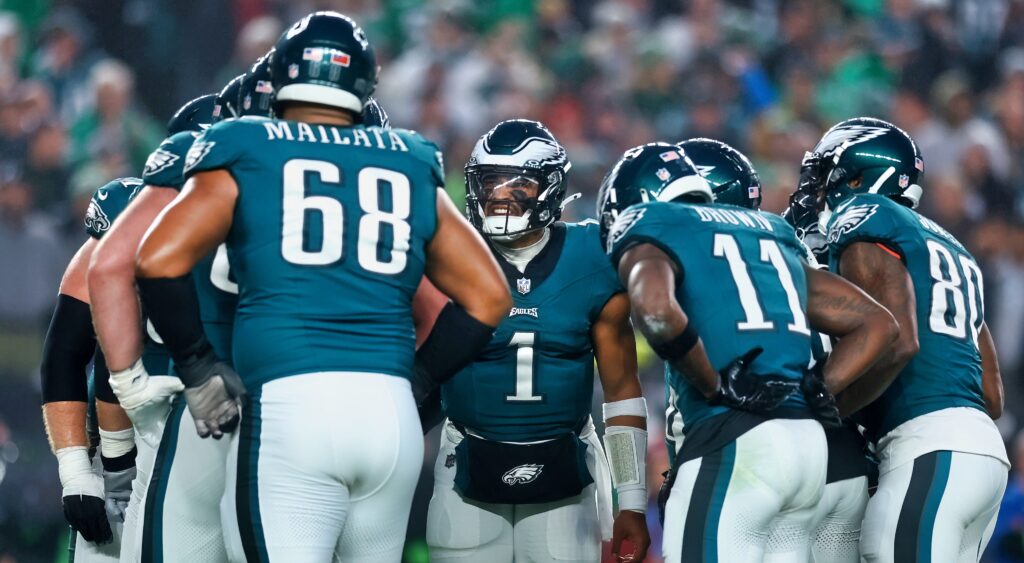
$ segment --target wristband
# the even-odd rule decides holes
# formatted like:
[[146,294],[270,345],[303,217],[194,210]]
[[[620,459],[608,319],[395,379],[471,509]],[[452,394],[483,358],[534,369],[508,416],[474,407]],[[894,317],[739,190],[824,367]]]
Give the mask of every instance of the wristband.
[[135,448],[134,431],[132,427],[126,429],[117,431],[109,431],[99,428],[100,444],[100,449],[102,457],[112,459],[121,457],[131,452]]
[[646,419],[648,415],[646,401],[644,397],[636,397],[603,404],[603,419],[606,423],[610,419],[619,416],[636,416]]
[[699,336],[692,326],[692,323],[687,323],[686,327],[677,335],[667,342],[658,343],[650,342],[651,347],[660,358],[671,363],[686,356],[699,340]]

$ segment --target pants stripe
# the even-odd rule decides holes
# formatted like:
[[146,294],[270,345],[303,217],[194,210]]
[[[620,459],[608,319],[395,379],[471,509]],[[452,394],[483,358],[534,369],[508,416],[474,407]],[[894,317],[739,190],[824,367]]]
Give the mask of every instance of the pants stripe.
[[142,555],[142,563],[161,563],[163,559],[163,508],[172,464],[175,456],[181,419],[186,405],[182,397],[174,402],[169,414],[155,459],[146,497],[144,512]]
[[258,470],[261,424],[261,390],[249,394],[248,411],[244,412],[241,420],[238,450],[236,492],[236,505],[238,525],[246,560],[250,562],[269,562],[261,517],[259,510],[258,483]]
[[931,549],[935,520],[940,503],[948,481],[952,455],[951,451],[935,451],[914,459],[910,482],[901,509],[895,536],[894,559],[900,561],[923,563],[931,563]]
[[720,449],[703,457],[695,481],[688,508],[683,532],[682,561],[698,563],[718,563],[718,530],[723,505],[735,462],[736,444],[733,442]]

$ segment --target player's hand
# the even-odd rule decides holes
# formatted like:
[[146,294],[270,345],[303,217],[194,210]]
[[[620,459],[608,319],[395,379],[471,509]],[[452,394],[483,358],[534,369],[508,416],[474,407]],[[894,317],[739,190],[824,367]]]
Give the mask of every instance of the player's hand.
[[63,487],[62,496],[63,511],[67,522],[87,541],[99,544],[108,543],[114,539],[105,508],[103,478],[93,470],[88,455],[87,450],[84,446],[61,449],[57,452],[60,478]]
[[[619,512],[614,522],[611,549],[616,561],[639,563],[643,561],[651,542],[646,523],[645,514],[633,511],[624,510]],[[632,551],[628,553],[622,553],[623,540],[632,546]]]
[[800,384],[800,388],[810,408],[820,422],[827,427],[841,426],[842,422],[835,398],[826,386],[822,374],[824,362],[823,360],[816,363],[814,368],[806,371]]
[[127,370],[111,373],[110,384],[121,405],[132,422],[140,439],[152,448],[156,448],[159,443],[170,407],[170,399],[176,394],[182,391],[184,387],[178,377],[168,376],[150,376],[146,371],[140,358]]
[[[225,434],[230,434],[237,427],[240,417],[240,406],[245,397],[245,387],[239,375],[228,365],[219,361],[211,361],[208,365],[198,366],[206,372],[200,377],[192,380],[202,382],[196,385],[185,388],[184,395],[200,438],[211,437],[219,439]],[[198,367],[193,364],[192,369]]]
[[768,375],[761,376],[752,374],[750,368],[753,362],[764,350],[760,347],[755,347],[739,357],[734,359],[719,372],[719,387],[710,401],[711,405],[723,405],[742,410],[763,413],[774,410],[799,389],[800,382],[776,376]]
[[105,509],[110,522],[124,522],[126,509],[130,499],[132,490],[132,483],[136,475],[136,468],[133,466],[128,469],[112,472],[104,470],[102,474],[105,492]]

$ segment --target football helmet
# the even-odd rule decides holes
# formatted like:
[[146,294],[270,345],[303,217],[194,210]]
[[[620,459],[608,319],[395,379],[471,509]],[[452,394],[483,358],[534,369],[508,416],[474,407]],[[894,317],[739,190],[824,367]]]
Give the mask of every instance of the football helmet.
[[762,200],[759,176],[748,158],[736,149],[723,142],[707,138],[693,138],[678,143],[711,187],[715,202],[735,205],[755,210],[759,209]]
[[238,117],[238,103],[242,80],[246,76],[243,74],[235,77],[225,85],[216,97],[212,113],[213,123],[226,119]]
[[668,202],[675,201],[693,201],[701,203],[711,203],[714,198],[710,185],[684,151],[678,146],[656,141],[627,150],[604,179],[598,193],[596,213],[600,220],[602,243],[606,240],[608,232],[620,213],[633,204],[656,201]]
[[[567,187],[566,175],[571,167],[564,148],[543,124],[524,119],[502,121],[477,141],[465,169],[467,213],[473,226],[486,236],[500,240],[514,240],[529,232],[544,228],[560,218]],[[511,199],[497,197],[507,191]]]
[[828,246],[826,238],[819,225],[819,214],[820,194],[797,190],[790,197],[788,206],[781,215],[794,229],[798,238],[802,241],[814,256],[817,262],[824,265],[828,265]]
[[284,32],[276,44],[271,60],[270,70],[275,93],[275,105],[290,101],[308,102],[348,110],[359,116],[376,86],[378,70],[374,51],[361,27],[349,17],[334,11],[321,11],[307,15]]
[[273,87],[270,76],[270,59],[273,54],[273,49],[259,59],[243,77],[239,87],[237,112],[239,117],[250,115],[272,117]]
[[[924,166],[919,149],[908,134],[891,123],[878,119],[862,117],[846,120],[834,126],[826,132],[813,151],[812,158],[816,158],[823,189],[829,207],[833,209],[842,201],[857,193],[868,193],[884,195],[913,208],[917,208],[922,192],[919,182]],[[851,182],[858,182],[854,187]]]
[[196,98],[183,105],[172,117],[167,124],[167,130],[168,136],[184,131],[201,132],[210,126],[215,102],[216,94],[208,94]]
[[366,126],[376,126],[384,128],[390,127],[390,123],[388,115],[380,104],[376,99],[371,97],[367,101],[363,109],[361,119],[362,124]]

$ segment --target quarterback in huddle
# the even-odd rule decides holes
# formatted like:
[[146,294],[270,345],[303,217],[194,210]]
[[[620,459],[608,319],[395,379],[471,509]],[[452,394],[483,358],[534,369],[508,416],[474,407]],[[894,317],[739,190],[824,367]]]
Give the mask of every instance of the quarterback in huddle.
[[[311,12],[289,27],[270,50],[220,90],[187,102],[173,117],[138,178],[118,178],[96,190],[84,222],[89,238],[68,265],[47,337],[41,373],[46,427],[59,468],[65,517],[75,533],[76,562],[401,562],[428,431],[440,427],[429,506],[423,506],[430,560],[470,563],[644,561],[656,524],[661,524],[661,552],[669,563],[977,562],[989,541],[1007,480],[1008,458],[993,421],[1002,412],[1002,387],[992,336],[985,322],[983,273],[967,249],[940,225],[914,211],[924,195],[924,162],[912,138],[894,125],[870,117],[845,120],[829,130],[797,166],[801,177],[783,216],[761,211],[762,182],[747,156],[710,137],[642,144],[607,164],[593,220],[566,222],[572,156],[544,123],[525,118],[500,121],[480,137],[464,165],[466,210],[458,210],[448,195],[442,150],[416,131],[394,128],[374,98],[379,67],[373,46],[360,25],[342,13]],[[647,480],[648,421],[663,423],[670,464],[663,483]],[[663,363],[664,383],[642,390],[637,366],[636,331]],[[601,413],[591,412],[596,382],[603,398]],[[659,485],[657,512],[647,506]]]

